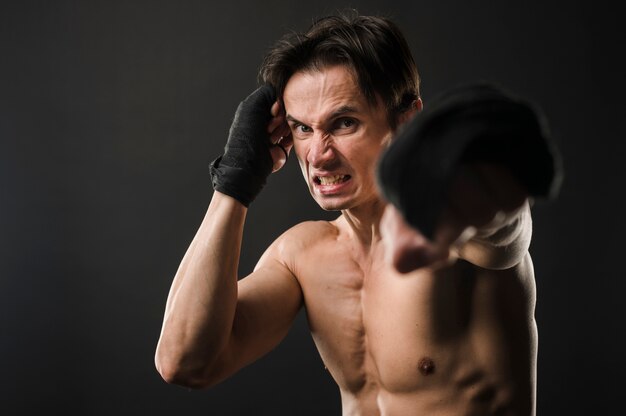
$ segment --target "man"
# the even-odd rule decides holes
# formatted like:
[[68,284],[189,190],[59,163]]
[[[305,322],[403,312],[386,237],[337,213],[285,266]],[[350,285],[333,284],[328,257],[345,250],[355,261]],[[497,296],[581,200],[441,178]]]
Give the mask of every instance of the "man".
[[[426,129],[442,118],[466,133],[470,131],[445,99],[437,112],[413,117],[422,108],[417,70],[402,34],[391,22],[380,17],[329,17],[314,24],[305,35],[293,35],[281,40],[266,58],[260,72],[266,85],[249,96],[237,110],[224,155],[210,165],[215,191],[206,215],[183,260],[172,284],[156,356],[156,367],[167,382],[200,388],[215,385],[275,347],[286,334],[300,308],[305,305],[312,335],[324,362],[340,388],[343,415],[444,415],[535,414],[536,329],[534,319],[534,276],[528,249],[531,233],[526,170],[512,168],[500,152],[485,151],[485,141],[449,140],[440,128]],[[237,270],[246,211],[270,173],[283,166],[292,146],[312,196],[323,209],[342,211],[337,220],[300,223],[283,234],[268,248],[250,275],[237,281]],[[448,169],[428,186],[430,192],[422,202],[411,154],[418,151],[428,160],[442,148],[436,143],[457,148],[456,157],[447,159]],[[378,179],[375,174],[381,154],[393,142],[380,163]],[[431,174],[443,164],[433,160]]]

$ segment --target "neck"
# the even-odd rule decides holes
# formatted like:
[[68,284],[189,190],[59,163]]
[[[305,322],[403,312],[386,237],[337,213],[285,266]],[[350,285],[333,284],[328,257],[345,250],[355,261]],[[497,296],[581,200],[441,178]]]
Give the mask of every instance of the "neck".
[[374,243],[380,241],[379,224],[385,205],[381,200],[376,199],[370,202],[360,205],[357,207],[342,210],[342,216],[357,240],[364,246],[370,246]]

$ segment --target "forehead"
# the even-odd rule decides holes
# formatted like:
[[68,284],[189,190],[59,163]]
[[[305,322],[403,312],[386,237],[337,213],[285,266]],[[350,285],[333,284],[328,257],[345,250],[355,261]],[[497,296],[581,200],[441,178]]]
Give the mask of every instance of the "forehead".
[[283,95],[283,99],[287,113],[297,118],[314,115],[321,115],[341,107],[349,107],[362,112],[370,111],[369,105],[359,87],[356,77],[350,69],[344,66],[333,66],[320,69],[296,72],[287,82]]

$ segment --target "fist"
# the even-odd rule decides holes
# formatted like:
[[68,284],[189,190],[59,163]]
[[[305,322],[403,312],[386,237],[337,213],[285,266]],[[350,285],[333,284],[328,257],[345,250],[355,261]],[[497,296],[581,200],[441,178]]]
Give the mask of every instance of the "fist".
[[381,232],[387,258],[399,272],[406,273],[422,267],[435,267],[450,260],[453,252],[459,250],[473,237],[487,238],[517,218],[520,211],[526,207],[528,194],[526,190],[506,167],[497,164],[474,163],[462,164],[453,176],[451,183],[445,194],[445,200],[438,218],[432,239],[428,239],[417,229],[408,224],[400,211],[391,204],[387,206],[381,220]]

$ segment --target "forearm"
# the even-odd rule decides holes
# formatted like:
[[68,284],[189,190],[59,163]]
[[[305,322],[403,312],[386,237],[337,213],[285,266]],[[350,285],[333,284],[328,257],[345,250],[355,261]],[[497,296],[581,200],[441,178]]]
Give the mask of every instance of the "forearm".
[[529,204],[525,202],[523,206],[513,212],[507,214],[494,224],[488,226],[478,230],[475,236],[462,246],[458,251],[459,256],[465,260],[480,267],[491,269],[504,269],[512,267],[520,262],[528,251],[532,234],[532,221]]
[[237,201],[216,191],[205,217],[180,265],[171,287],[167,302],[162,330],[157,348],[156,359],[157,368],[166,380],[176,382],[179,377],[202,378],[224,349],[230,337],[237,301],[237,273],[243,228],[247,209]]

